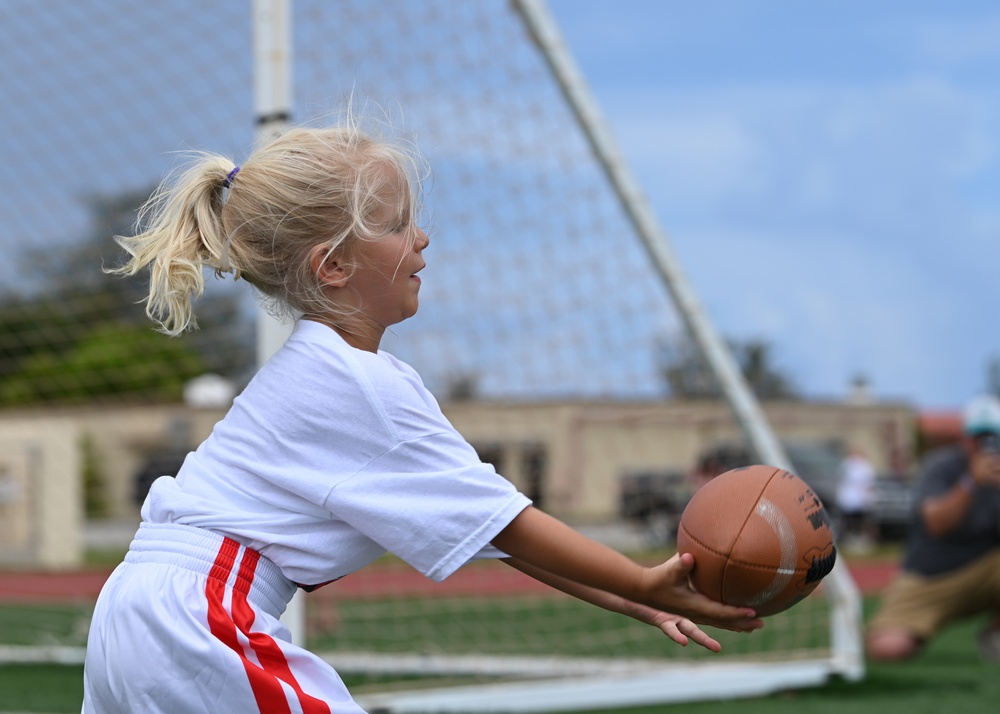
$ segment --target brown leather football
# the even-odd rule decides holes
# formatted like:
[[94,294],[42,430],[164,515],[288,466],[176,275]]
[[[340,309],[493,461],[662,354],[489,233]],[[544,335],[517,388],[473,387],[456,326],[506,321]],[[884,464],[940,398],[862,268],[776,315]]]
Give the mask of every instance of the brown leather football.
[[714,600],[732,605],[751,607],[761,616],[772,615],[787,609],[811,593],[834,566],[836,555],[833,534],[825,508],[809,486],[794,474],[772,466],[752,465],[722,473],[697,491],[683,512],[677,539],[678,551],[691,553],[696,558],[691,580],[696,589]]

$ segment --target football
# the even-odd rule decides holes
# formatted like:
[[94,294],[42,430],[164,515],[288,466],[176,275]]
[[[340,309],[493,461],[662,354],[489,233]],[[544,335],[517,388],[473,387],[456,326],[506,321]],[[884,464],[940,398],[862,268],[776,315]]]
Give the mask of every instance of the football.
[[833,532],[825,507],[809,486],[793,473],[771,466],[751,465],[726,472],[716,477],[696,492],[682,514],[677,537],[678,553],[692,553],[696,561],[690,577],[693,586],[707,597],[726,604],[753,608],[759,616],[772,615],[787,609],[810,594],[833,568],[836,557]]

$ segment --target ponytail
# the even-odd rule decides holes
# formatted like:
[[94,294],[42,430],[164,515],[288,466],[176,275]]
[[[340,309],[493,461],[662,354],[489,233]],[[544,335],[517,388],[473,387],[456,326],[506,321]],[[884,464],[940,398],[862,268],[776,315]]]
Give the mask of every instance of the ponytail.
[[[131,258],[122,266],[109,272],[129,276],[149,267],[150,287],[145,312],[170,336],[197,327],[191,304],[204,290],[203,267],[213,268],[217,274],[231,272],[251,285],[266,310],[279,318],[316,313],[345,322],[355,318],[355,308],[336,302],[312,268],[309,255],[319,245],[330,255],[338,251],[349,260],[354,243],[379,239],[387,230],[382,217],[386,196],[392,195],[394,213],[409,222],[416,213],[420,181],[420,160],[405,147],[373,138],[352,124],[324,129],[294,128],[256,151],[238,169],[230,159],[213,154],[198,154],[193,164],[173,181],[169,176],[140,211],[135,237],[115,237]],[[402,184],[404,191],[388,190]]]
[[162,332],[173,336],[197,326],[191,303],[204,292],[203,267],[212,267],[218,275],[234,270],[229,258],[229,242],[222,221],[223,189],[231,184],[237,170],[231,160],[212,154],[201,154],[196,162],[174,180],[168,176],[139,211],[137,226],[140,232],[133,236],[115,236],[115,240],[131,257],[125,264],[107,272],[131,276],[149,266],[150,284],[145,313],[160,326]]

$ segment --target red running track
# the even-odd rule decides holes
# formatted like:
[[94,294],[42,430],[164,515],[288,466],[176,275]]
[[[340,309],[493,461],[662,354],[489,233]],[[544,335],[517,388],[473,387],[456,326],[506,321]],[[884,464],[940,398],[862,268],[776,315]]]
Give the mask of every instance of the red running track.
[[[550,588],[509,567],[494,563],[481,563],[458,571],[442,583],[435,583],[403,565],[374,565],[350,575],[315,592],[308,597],[321,600],[350,599],[393,596],[397,597],[485,595],[508,595],[552,592]],[[0,603],[94,601],[112,569],[89,569],[66,572],[0,571]],[[849,571],[863,594],[875,594],[885,587],[898,569],[896,563],[879,561],[848,564]]]

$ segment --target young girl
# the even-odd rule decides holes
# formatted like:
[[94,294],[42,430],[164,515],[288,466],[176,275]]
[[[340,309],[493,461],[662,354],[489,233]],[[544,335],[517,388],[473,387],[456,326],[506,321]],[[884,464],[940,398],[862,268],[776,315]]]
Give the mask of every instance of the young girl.
[[292,644],[279,618],[297,586],[309,590],[351,573],[389,551],[438,582],[474,558],[495,557],[567,593],[657,627],[681,646],[691,640],[715,652],[721,647],[693,623],[747,632],[763,625],[751,610],[718,604],[689,589],[690,554],[647,568],[585,537],[538,510],[460,437],[411,368],[378,348],[385,329],[415,314],[429,237],[414,223],[419,183],[409,154],[390,143],[370,137],[354,127],[292,130],[257,152],[241,167],[220,156],[202,155],[178,181],[161,186],[142,215],[145,231],[118,241],[132,257],[119,273],[151,270],[147,314],[172,336],[196,325],[190,301],[203,291],[203,265],[248,281],[273,308],[300,315],[290,339],[260,370],[204,443],[187,457],[177,477],[156,480],[142,508],[142,522],[125,560],[106,583],[95,609],[87,648],[84,712],[360,712],[335,671],[315,655]]

